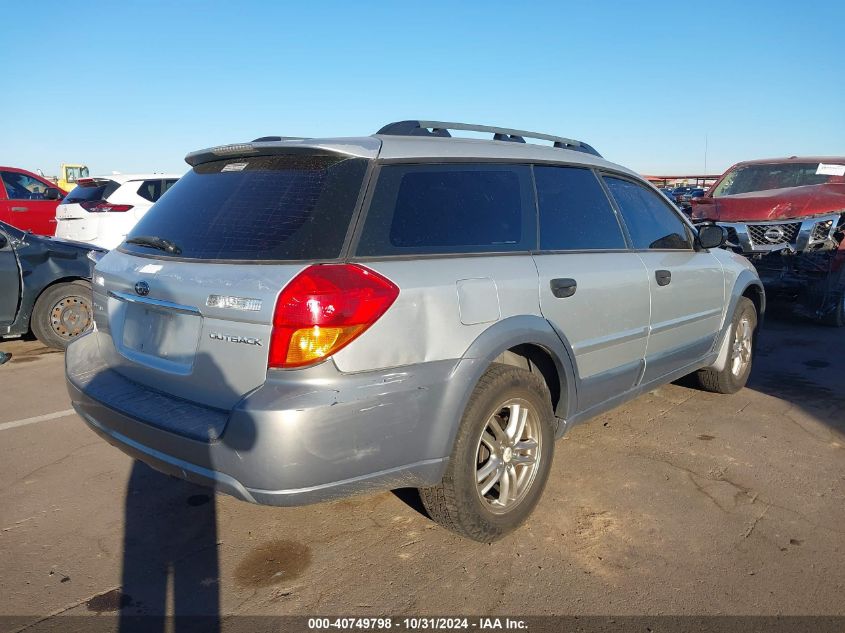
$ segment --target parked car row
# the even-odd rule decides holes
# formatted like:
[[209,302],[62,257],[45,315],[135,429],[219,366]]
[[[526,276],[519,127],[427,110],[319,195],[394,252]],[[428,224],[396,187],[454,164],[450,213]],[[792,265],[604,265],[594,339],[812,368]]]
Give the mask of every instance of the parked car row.
[[42,176],[18,168],[0,167],[0,317],[0,338],[19,336],[31,332],[46,345],[62,349],[93,325],[91,302],[91,254],[104,252],[119,245],[131,229],[177,180],[178,176],[165,174],[117,175],[101,178],[78,178],[75,186],[68,194]]
[[683,186],[672,188],[664,187],[659,189],[666,197],[687,214],[691,213],[692,204],[692,200],[702,197],[705,193],[705,189],[698,187]]
[[0,190],[0,221],[32,233],[91,243],[100,248],[111,249],[121,243],[128,232],[159,198],[178,180],[179,176],[172,174],[117,174],[106,177],[90,178],[78,178],[70,192],[60,189],[44,177],[18,168],[0,167],[0,177],[3,186]]

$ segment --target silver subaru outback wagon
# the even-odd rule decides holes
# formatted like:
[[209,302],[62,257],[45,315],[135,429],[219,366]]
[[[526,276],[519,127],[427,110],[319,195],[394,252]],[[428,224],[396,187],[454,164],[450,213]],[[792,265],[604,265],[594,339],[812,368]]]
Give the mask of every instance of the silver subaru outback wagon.
[[[743,388],[750,372],[756,329],[765,308],[764,290],[751,264],[722,248],[721,227],[693,227],[659,192],[629,170],[602,159],[590,145],[569,139],[502,128],[424,121],[403,121],[361,138],[294,139],[271,137],[189,153],[190,170],[142,219],[120,247],[108,253],[96,266],[92,290],[96,329],[70,345],[66,357],[67,382],[75,410],[94,431],[126,453],[162,471],[256,503],[285,506],[316,502],[362,492],[416,486],[432,519],[474,540],[494,541],[519,525],[537,504],[550,470],[555,442],[567,429],[661,384],[695,372],[703,389],[729,394]],[[449,130],[470,130],[493,138],[454,138]]]

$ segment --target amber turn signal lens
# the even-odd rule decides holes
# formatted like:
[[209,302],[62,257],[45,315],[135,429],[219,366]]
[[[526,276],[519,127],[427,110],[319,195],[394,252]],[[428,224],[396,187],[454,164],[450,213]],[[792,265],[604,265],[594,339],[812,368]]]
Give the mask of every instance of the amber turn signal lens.
[[352,339],[363,329],[363,325],[344,327],[324,327],[316,326],[300,329],[293,332],[288,349],[286,360],[287,366],[294,366],[308,363],[325,357],[332,351],[344,345]]

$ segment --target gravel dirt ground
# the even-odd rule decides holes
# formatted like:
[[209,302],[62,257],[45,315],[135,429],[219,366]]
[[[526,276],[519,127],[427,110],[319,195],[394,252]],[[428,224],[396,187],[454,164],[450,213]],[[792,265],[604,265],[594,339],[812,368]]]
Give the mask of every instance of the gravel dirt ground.
[[249,505],[164,476],[136,463],[98,438],[72,413],[64,385],[63,356],[32,341],[2,341],[0,349],[15,355],[0,373],[0,617],[0,632],[51,630],[67,615],[149,614],[350,615],[452,614],[577,615],[845,615],[845,332],[784,317],[766,323],[749,387],[730,397],[710,394],[679,384],[665,386],[575,429],[556,445],[555,462],[546,492],[528,524],[498,543],[485,545],[463,540],[433,524],[423,513],[413,491],[388,492],[309,507],[282,509]]

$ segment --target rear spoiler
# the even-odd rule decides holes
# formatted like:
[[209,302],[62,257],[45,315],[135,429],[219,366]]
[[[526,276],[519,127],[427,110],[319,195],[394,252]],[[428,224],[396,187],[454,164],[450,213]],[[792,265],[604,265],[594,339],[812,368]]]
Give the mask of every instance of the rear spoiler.
[[213,161],[256,156],[310,154],[338,154],[353,157],[376,158],[381,146],[381,140],[370,137],[350,139],[314,139],[271,137],[263,137],[255,141],[218,146],[189,153],[185,158],[186,163],[193,166]]
[[89,177],[87,178],[79,178],[75,184],[82,187],[90,187],[99,186],[110,183],[112,179],[101,177]]

